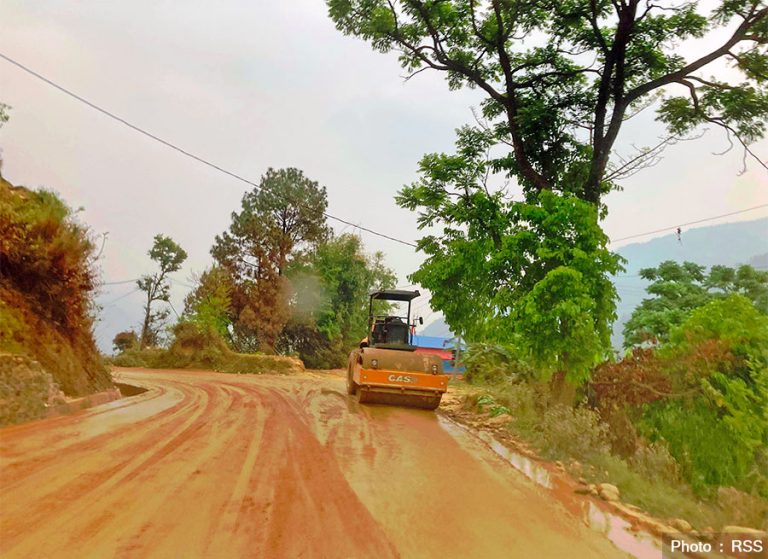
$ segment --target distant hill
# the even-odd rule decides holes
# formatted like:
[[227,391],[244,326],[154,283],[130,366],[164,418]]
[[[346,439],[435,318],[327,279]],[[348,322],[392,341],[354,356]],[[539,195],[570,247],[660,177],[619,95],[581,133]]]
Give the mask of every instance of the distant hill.
[[758,255],[750,259],[748,263],[754,267],[760,269],[768,269],[768,251],[766,253]]
[[624,323],[628,320],[633,310],[646,296],[645,289],[647,282],[638,276],[639,269],[656,266],[663,261],[670,260],[680,262],[689,261],[709,267],[716,265],[736,266],[747,263],[762,269],[768,269],[768,217],[756,220],[699,227],[682,231],[680,241],[674,233],[643,242],[630,244],[620,248],[617,252],[628,260],[626,271],[618,276],[614,282],[620,297],[617,309],[618,317],[612,337],[613,345],[619,349],[623,342],[622,332]]
[[617,251],[629,261],[626,274],[635,274],[642,268],[655,266],[665,260],[683,261],[688,260],[708,267],[717,264],[731,266],[750,262],[752,258],[768,259],[768,217],[756,220],[700,227],[683,231],[679,242],[675,234],[665,235],[646,242],[634,243],[621,248]]

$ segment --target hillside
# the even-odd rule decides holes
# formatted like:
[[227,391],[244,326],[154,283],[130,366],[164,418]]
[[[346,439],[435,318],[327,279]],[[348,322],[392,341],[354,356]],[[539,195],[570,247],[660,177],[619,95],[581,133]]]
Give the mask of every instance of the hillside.
[[635,274],[642,268],[655,266],[665,260],[683,261],[688,260],[708,267],[717,264],[731,266],[747,263],[752,259],[761,255],[765,257],[768,252],[768,217],[756,220],[699,227],[683,231],[679,242],[675,234],[671,234],[645,241],[622,246],[618,251],[623,257],[629,260],[626,273]]
[[[4,411],[14,408],[26,419],[31,418],[23,412],[27,404],[38,410],[44,408],[42,400],[61,390],[68,396],[86,395],[111,386],[111,378],[100,358],[92,333],[91,296],[94,285],[93,248],[86,227],[76,221],[70,209],[52,192],[15,187],[0,177],[0,361],[0,399]],[[18,379],[26,375],[35,381],[23,382]],[[14,418],[0,417],[0,421],[13,422]]]

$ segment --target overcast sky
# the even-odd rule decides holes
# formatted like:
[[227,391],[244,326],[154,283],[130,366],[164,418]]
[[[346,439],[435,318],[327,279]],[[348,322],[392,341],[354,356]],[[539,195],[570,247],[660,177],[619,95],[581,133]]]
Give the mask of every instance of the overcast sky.
[[[115,2],[1,1],[0,52],[155,134],[256,182],[268,167],[296,166],[328,188],[329,213],[409,241],[418,237],[414,216],[393,203],[395,191],[416,178],[417,163],[424,152],[451,151],[455,128],[473,120],[470,110],[482,98],[474,91],[449,92],[441,76],[425,72],[405,84],[395,54],[379,55],[367,43],[336,32],[321,0],[184,2],[154,1]],[[11,183],[57,190],[71,206],[85,208],[80,217],[98,234],[109,233],[101,264],[104,282],[126,281],[152,269],[146,253],[156,232],[170,235],[187,250],[190,259],[175,277],[184,282],[211,263],[209,252],[214,236],[227,228],[232,211],[237,209],[246,185],[188,159],[124,127],[0,60],[0,101],[12,106],[11,119],[0,131],[4,175]],[[669,148],[662,163],[623,182],[624,190],[610,195],[606,231],[613,239],[768,203],[768,174],[754,163],[740,177],[741,152],[713,155],[728,146],[723,133],[711,129],[699,140]],[[96,330],[105,349],[115,332],[138,323],[140,299],[132,284],[105,287],[100,298],[106,317]],[[362,233],[367,249],[384,251],[403,284],[423,259],[409,247]],[[649,114],[637,118],[624,129],[618,148],[653,144],[662,132]],[[768,215],[766,208],[721,221],[748,220]],[[179,313],[186,286],[175,285],[173,302]],[[768,140],[753,147],[764,158],[768,157]]]

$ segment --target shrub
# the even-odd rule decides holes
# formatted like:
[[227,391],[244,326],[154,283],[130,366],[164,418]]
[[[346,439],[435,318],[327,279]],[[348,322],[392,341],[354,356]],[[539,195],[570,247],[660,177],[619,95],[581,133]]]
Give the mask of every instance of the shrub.
[[113,347],[118,352],[124,352],[129,349],[136,348],[139,346],[139,340],[136,332],[131,330],[117,333],[113,339]]
[[215,330],[201,325],[195,322],[182,321],[173,328],[173,339],[168,349],[150,348],[142,350],[131,348],[109,359],[114,366],[177,369],[208,369],[226,373],[249,374],[276,373],[281,374],[302,370],[304,366],[300,360],[290,357],[259,354],[244,354],[232,352]]
[[670,483],[678,483],[681,481],[680,466],[669,451],[667,444],[663,441],[657,441],[659,442],[640,444],[637,448],[634,455],[629,459],[629,463],[634,471],[638,473],[647,479],[660,479]]
[[669,344],[658,352],[666,363],[669,374],[685,380],[692,388],[692,395],[674,400],[661,401],[647,407],[641,425],[650,438],[663,438],[668,442],[670,451],[681,464],[684,474],[698,492],[709,492],[711,487],[725,485],[748,491],[755,489],[768,498],[768,469],[763,458],[768,449],[768,317],[762,314],[742,295],[732,295],[711,302],[694,311],[682,325],[672,330]]
[[531,366],[524,361],[513,347],[493,344],[473,344],[463,356],[463,361],[466,367],[465,379],[472,384],[497,384],[507,381],[521,381],[533,379],[534,371]]
[[581,460],[586,460],[598,455],[609,455],[608,430],[606,425],[600,421],[599,415],[592,410],[585,408],[572,408],[558,404],[545,412],[542,418],[540,431],[535,442],[539,449],[545,456],[553,458],[569,457]]
[[712,408],[702,397],[686,402],[662,402],[650,406],[639,425],[644,433],[652,440],[664,440],[668,444],[670,452],[680,464],[682,473],[698,494],[706,494],[711,486],[730,485],[744,487],[746,479],[754,464],[754,453],[752,449],[739,443],[733,436],[728,426],[721,418],[717,410]]

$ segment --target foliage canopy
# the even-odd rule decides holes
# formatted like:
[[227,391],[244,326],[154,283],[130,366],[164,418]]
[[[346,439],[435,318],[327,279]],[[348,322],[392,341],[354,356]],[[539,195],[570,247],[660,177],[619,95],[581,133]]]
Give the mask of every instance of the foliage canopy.
[[531,363],[547,374],[556,371],[566,372],[576,384],[587,377],[589,369],[603,358],[610,347],[609,327],[615,316],[615,291],[609,277],[621,269],[620,258],[607,250],[608,239],[599,227],[596,207],[572,195],[544,191],[523,201],[512,200],[501,190],[491,190],[486,179],[496,169],[485,153],[492,140],[487,133],[467,127],[459,130],[456,155],[429,154],[420,163],[420,180],[404,188],[396,199],[401,206],[418,212],[419,228],[442,226],[442,235],[426,235],[417,245],[428,257],[411,279],[432,291],[432,307],[442,310],[453,331],[474,342],[512,342],[528,351]]
[[225,269],[232,279],[231,292],[231,311],[234,316],[232,338],[235,348],[241,351],[253,351],[257,349],[272,351],[278,336],[288,318],[287,314],[289,287],[285,279],[286,269],[294,259],[311,250],[327,238],[329,234],[324,215],[327,204],[326,188],[304,176],[301,170],[290,168],[277,170],[270,168],[261,179],[259,186],[243,196],[240,212],[233,212],[229,230],[217,237],[211,252],[218,265]]
[[625,345],[628,347],[650,341],[664,342],[668,340],[671,329],[684,321],[692,311],[715,299],[735,293],[741,294],[748,298],[760,312],[768,315],[768,272],[760,271],[748,265],[743,265],[735,269],[724,266],[713,266],[707,274],[704,267],[691,262],[678,263],[671,261],[666,261],[654,268],[648,268],[640,270],[640,277],[651,282],[646,291],[653,297],[644,299],[635,309],[624,327]]
[[[762,0],[720,0],[710,14],[701,13],[698,1],[680,4],[642,0],[484,0],[327,0],[330,16],[342,32],[366,39],[380,52],[398,51],[401,66],[413,74],[428,69],[444,73],[450,88],[473,87],[484,91],[483,114],[497,144],[507,144],[509,153],[503,160],[504,171],[517,179],[528,195],[551,189],[571,193],[596,205],[615,180],[644,166],[665,144],[645,149],[624,159],[610,158],[624,121],[661,95],[656,113],[673,139],[690,132],[703,123],[721,127],[745,148],[764,135],[768,113],[768,5]],[[688,60],[680,54],[680,44],[711,35],[715,43]],[[720,71],[725,64],[732,66],[729,72]]]

